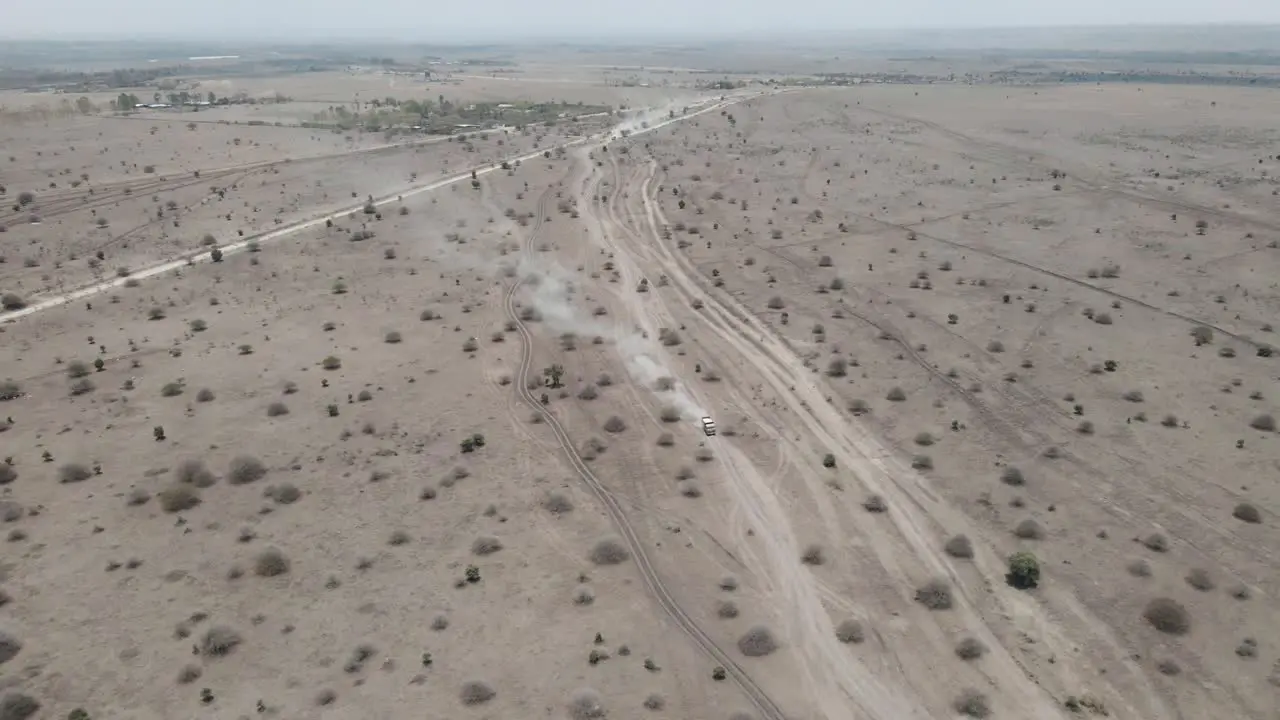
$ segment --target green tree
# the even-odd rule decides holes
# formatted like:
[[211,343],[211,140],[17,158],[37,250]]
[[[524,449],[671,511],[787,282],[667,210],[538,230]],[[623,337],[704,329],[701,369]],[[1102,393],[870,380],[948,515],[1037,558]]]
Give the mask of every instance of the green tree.
[[207,94],[207,101],[211,104],[215,103],[217,98],[214,92],[210,91]]
[[553,364],[552,366],[545,368],[543,372],[544,376],[549,379],[551,388],[558,388],[562,387],[562,378],[564,374],[564,367],[558,364]]
[[1008,571],[1007,580],[1011,586],[1021,589],[1027,589],[1037,587],[1040,577],[1040,565],[1034,554],[1024,551],[1012,554],[1008,559]]

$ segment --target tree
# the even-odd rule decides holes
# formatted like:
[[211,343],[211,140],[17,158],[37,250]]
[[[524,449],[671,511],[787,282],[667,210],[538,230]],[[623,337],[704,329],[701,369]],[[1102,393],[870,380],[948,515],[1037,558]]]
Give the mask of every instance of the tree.
[[211,91],[207,93],[207,101],[211,104],[215,103],[217,98],[214,92]]
[[223,258],[223,251],[218,248],[214,248],[210,254],[212,262],[221,262]]
[[86,115],[91,113],[94,109],[93,103],[85,96],[81,96],[76,101],[77,110],[82,114]]
[[549,379],[551,388],[558,388],[562,387],[562,378],[564,374],[564,367],[558,364],[553,364],[552,366],[545,368],[543,372],[544,376]]
[[1008,559],[1008,565],[1009,571],[1006,578],[1011,586],[1021,589],[1028,589],[1036,587],[1040,578],[1040,568],[1037,558],[1030,552],[1022,551],[1012,554]]

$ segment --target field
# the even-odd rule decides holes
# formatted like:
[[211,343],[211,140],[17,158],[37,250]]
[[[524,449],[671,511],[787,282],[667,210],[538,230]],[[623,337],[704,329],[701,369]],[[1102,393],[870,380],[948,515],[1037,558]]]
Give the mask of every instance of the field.
[[[455,102],[562,102],[652,108],[644,114],[412,139],[296,127],[320,105],[387,81],[346,75],[257,78],[236,91],[297,97],[296,102],[209,110],[210,123],[168,113],[8,119],[4,124],[0,348],[0,503],[9,551],[0,567],[0,718],[109,717],[400,717],[424,711],[456,718],[1064,718],[1270,718],[1280,677],[1276,559],[1275,339],[1280,232],[1274,90],[1166,85],[768,87],[702,92],[685,73],[644,75],[650,88],[609,84],[622,73],[549,65],[502,78],[454,77]],[[715,417],[719,435],[702,434],[701,416]]]

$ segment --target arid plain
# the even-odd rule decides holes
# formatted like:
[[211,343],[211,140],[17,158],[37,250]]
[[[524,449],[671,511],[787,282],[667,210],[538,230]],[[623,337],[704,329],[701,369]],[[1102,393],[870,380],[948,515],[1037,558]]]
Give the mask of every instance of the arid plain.
[[[654,73],[642,88],[607,84],[599,72],[549,66],[504,78],[460,74],[448,87],[340,73],[257,79],[219,90],[295,96],[322,107],[358,92],[470,102],[560,101],[647,111],[413,139],[296,126],[317,111],[300,101],[185,114],[43,116],[27,108],[2,123],[0,330],[0,488],[6,543],[0,571],[0,718],[27,718],[311,717],[905,719],[955,717],[1272,718],[1280,680],[1276,557],[1276,362],[1272,347],[1280,267],[1275,90],[1185,85],[911,85],[694,87],[699,74]],[[1039,561],[1033,588],[1007,564],[1020,551]],[[704,436],[701,416],[715,417],[720,434]],[[6,108],[34,101],[6,93]]]

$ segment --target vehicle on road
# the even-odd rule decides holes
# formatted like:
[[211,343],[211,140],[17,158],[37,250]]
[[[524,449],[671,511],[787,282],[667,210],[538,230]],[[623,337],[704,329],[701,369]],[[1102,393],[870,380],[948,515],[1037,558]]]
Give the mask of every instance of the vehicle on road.
[[716,427],[715,423],[711,417],[702,417],[701,422],[702,428],[706,436],[716,436]]

